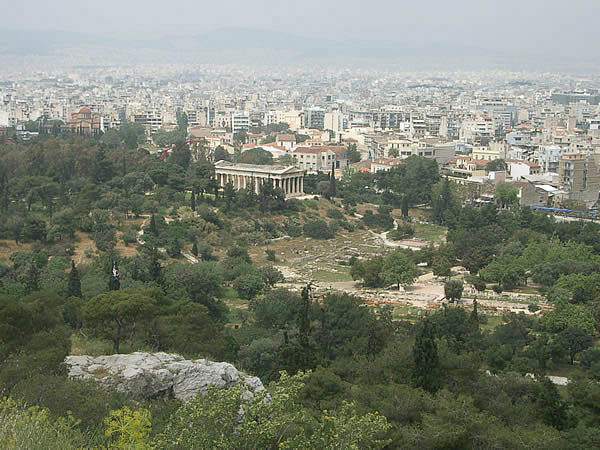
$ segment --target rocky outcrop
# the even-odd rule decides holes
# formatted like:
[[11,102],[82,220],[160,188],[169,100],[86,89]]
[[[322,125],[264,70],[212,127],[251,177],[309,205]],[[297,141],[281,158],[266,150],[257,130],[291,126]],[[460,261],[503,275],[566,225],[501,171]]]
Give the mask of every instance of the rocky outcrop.
[[259,378],[250,376],[238,371],[233,365],[222,362],[215,362],[203,359],[195,360],[187,360],[179,355],[160,352],[156,353],[137,352],[130,354],[119,354],[95,357],[87,356],[68,356],[65,361],[69,370],[68,377],[97,381],[108,391],[122,392],[136,397],[151,398],[162,396],[186,401],[195,396],[197,392],[205,392],[210,385],[220,388],[228,388],[241,381],[247,385],[250,391],[265,390]]

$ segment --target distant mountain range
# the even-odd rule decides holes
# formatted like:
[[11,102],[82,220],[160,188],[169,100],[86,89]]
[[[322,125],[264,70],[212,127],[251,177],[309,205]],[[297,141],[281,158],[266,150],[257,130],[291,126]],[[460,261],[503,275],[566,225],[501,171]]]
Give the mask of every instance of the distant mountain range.
[[551,58],[537,54],[534,49],[526,53],[519,49],[520,55],[510,49],[489,49],[448,42],[426,44],[416,39],[412,41],[366,40],[336,40],[297,35],[290,33],[238,28],[223,28],[193,36],[166,35],[158,39],[119,39],[108,36],[71,32],[0,30],[0,61],[16,64],[22,59],[57,61],[69,61],[74,59],[90,63],[141,63],[158,62],[266,64],[277,65],[305,64],[362,66],[371,68],[384,66],[405,70],[521,70],[544,71],[593,71],[599,69],[600,63],[594,58],[557,57]]

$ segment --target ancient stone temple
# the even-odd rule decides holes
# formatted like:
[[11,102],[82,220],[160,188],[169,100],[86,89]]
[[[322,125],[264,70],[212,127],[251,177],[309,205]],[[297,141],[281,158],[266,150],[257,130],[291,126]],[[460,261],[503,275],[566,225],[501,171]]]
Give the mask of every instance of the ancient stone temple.
[[230,181],[236,190],[245,189],[253,185],[256,193],[260,192],[260,186],[265,183],[271,183],[274,188],[278,188],[282,190],[287,198],[303,195],[303,184],[304,170],[291,166],[281,166],[259,165],[236,163],[222,160],[215,163],[215,177],[222,188]]

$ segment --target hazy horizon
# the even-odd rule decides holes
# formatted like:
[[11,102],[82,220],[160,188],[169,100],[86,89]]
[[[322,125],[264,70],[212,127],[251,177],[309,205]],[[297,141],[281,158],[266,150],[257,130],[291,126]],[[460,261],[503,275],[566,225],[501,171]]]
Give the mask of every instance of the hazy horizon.
[[[157,51],[187,54],[214,49],[215,45],[223,49],[258,48],[296,51],[299,58],[317,56],[321,45],[325,53],[341,58],[368,57],[395,58],[399,48],[412,50],[406,57],[429,59],[447,58],[450,65],[455,56],[466,56],[471,63],[499,64],[520,66],[537,64],[538,59],[551,67],[577,64],[586,67],[597,67],[595,52],[600,39],[595,35],[595,22],[600,12],[600,2],[592,0],[574,0],[567,4],[555,0],[505,1],[500,4],[487,4],[474,0],[459,0],[452,2],[433,0],[423,4],[402,1],[376,0],[367,4],[356,0],[304,1],[297,7],[272,0],[258,0],[253,3],[234,1],[206,5],[187,0],[175,0],[159,7],[137,0],[128,2],[104,1],[101,8],[91,8],[73,0],[64,0],[58,5],[37,0],[24,0],[9,5],[5,0],[1,0],[0,28],[8,32],[0,49],[0,53],[18,54],[21,41],[27,41],[27,34],[41,31],[50,37],[65,32],[87,33],[99,39],[103,45],[124,48],[131,42],[161,42],[165,47],[156,46]],[[327,48],[331,43],[363,42],[362,46],[354,45],[351,52],[338,46]],[[243,30],[255,30],[254,40],[239,38]],[[55,51],[50,38],[48,43],[40,42],[42,50]],[[197,42],[193,37],[211,35],[207,42]],[[227,30],[236,30],[228,43]],[[10,31],[26,32],[11,37]],[[35,41],[26,43],[35,50]],[[283,42],[274,42],[279,35]]]

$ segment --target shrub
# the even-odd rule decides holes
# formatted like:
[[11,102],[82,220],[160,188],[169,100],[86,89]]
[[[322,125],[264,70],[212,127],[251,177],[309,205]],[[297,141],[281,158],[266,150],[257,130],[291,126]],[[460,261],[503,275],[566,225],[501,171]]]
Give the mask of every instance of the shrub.
[[296,199],[288,199],[290,200],[286,200],[286,208],[288,211],[292,211],[301,212],[306,210],[305,205],[300,201]]
[[326,213],[327,217],[334,219],[342,219],[343,217],[343,213],[337,209],[333,208],[329,208]]
[[304,224],[303,229],[304,235],[311,238],[318,239],[329,239],[334,237],[334,234],[328,225],[324,220],[315,220]]
[[124,233],[121,237],[122,240],[126,247],[127,246],[137,242],[137,237],[135,232],[131,231]]
[[97,231],[95,234],[95,243],[98,250],[102,251],[106,251],[110,250],[114,248],[116,243],[116,236],[114,230],[110,229],[105,231]]
[[183,244],[181,240],[175,237],[171,237],[173,238],[170,238],[167,244],[166,249],[167,253],[170,257],[175,258],[179,257],[181,255],[181,251],[183,248]]
[[414,235],[415,231],[413,227],[407,223],[405,224],[399,224],[397,229],[389,233],[390,239],[395,240],[399,240],[411,237]]
[[252,262],[247,249],[239,246],[237,246],[230,248],[227,252],[227,256],[230,258],[239,258],[250,264]]
[[251,299],[262,292],[266,286],[261,275],[254,273],[248,273],[241,276],[236,279],[233,284],[234,289],[238,292],[238,295],[242,298],[247,299]]
[[384,229],[382,230],[387,230],[393,227],[393,219],[390,215],[384,214],[368,214],[367,210],[362,220],[364,224],[370,227]]
[[300,222],[296,219],[294,219],[290,218],[285,221],[283,225],[283,228],[285,232],[286,233],[291,237],[298,237],[302,235],[302,226]]
[[314,200],[306,200],[304,201],[304,205],[309,208],[317,210],[318,208],[318,204],[315,200],[317,200],[318,200],[318,198],[316,195]]
[[266,257],[267,260],[272,262],[276,261],[276,254],[274,250],[272,249],[265,249]]
[[388,205],[380,205],[378,208],[378,212],[379,214],[388,215],[392,212],[393,208],[392,206]]
[[344,230],[351,232],[355,231],[355,227],[354,224],[346,220],[341,220],[340,219],[339,224]]

